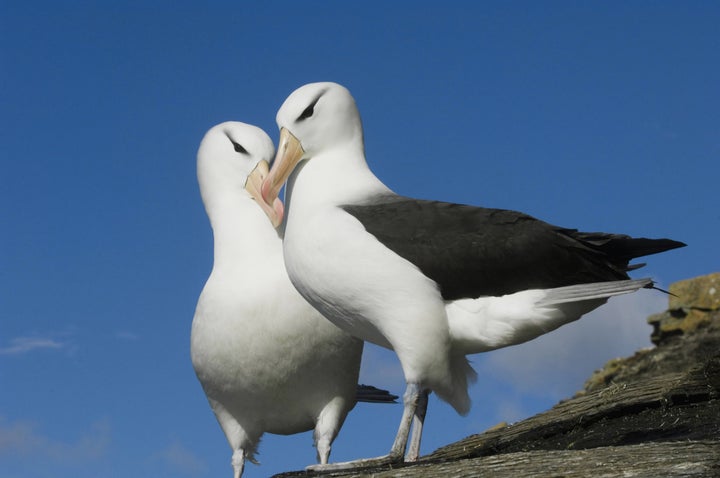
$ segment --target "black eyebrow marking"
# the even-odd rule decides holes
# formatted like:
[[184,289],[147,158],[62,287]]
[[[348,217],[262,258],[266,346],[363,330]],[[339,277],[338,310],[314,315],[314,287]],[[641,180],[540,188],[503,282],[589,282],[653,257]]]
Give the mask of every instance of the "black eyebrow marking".
[[244,154],[249,154],[249,152],[240,144],[236,142],[231,138],[227,132],[226,131],[226,136],[233,145],[236,152]]
[[312,116],[314,112],[314,107],[317,103],[322,95],[326,93],[327,89],[323,89],[317,96],[310,104],[308,107],[306,107],[296,120],[297,123],[308,118]]

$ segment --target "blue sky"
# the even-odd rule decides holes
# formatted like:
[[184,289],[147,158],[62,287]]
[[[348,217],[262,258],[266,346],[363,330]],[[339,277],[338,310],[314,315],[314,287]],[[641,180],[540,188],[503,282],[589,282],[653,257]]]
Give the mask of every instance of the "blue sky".
[[[379,177],[400,194],[521,210],[561,226],[684,240],[690,247],[648,258],[648,266],[635,276],[653,276],[660,286],[720,269],[717,248],[720,226],[717,191],[720,168],[720,6],[711,2],[456,2],[297,2],[150,2],[87,2],[28,2],[0,5],[0,263],[0,474],[4,477],[230,477],[230,451],[195,378],[189,359],[189,330],[197,298],[212,265],[212,236],[195,181],[195,152],[205,131],[222,120],[256,123],[276,139],[275,112],[292,89],[312,81],[337,81],[352,90],[363,116],[368,161]],[[646,315],[663,310],[668,299],[658,292],[646,291],[613,301],[586,318],[528,344],[472,358],[481,378],[471,393],[475,405],[469,417],[458,417],[447,405],[431,399],[423,453],[505,420],[514,421],[544,409],[581,388],[584,379],[607,360],[649,345]],[[358,405],[334,445],[333,460],[379,455],[389,450],[401,411],[399,406]],[[263,466],[246,466],[246,477],[261,477],[314,462],[310,433],[289,437],[266,436],[259,451]],[[400,393],[405,385],[393,354],[368,347],[361,379]]]

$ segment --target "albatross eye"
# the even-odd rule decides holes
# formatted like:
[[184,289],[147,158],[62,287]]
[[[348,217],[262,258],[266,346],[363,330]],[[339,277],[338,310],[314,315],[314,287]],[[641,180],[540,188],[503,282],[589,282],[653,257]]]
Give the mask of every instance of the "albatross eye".
[[249,154],[247,150],[241,145],[231,140],[232,143],[236,152],[244,154]]
[[314,112],[314,110],[315,102],[314,102],[306,108],[300,115],[296,121],[300,121],[308,118],[312,116]]
[[320,98],[324,93],[324,91],[323,91],[311,102],[309,106],[304,109],[297,119],[298,122],[306,119],[310,117],[314,114],[314,106],[316,105]]

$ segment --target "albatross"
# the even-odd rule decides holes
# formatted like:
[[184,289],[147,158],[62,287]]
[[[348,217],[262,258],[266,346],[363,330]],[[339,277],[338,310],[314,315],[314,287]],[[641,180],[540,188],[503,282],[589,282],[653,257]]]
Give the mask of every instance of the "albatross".
[[467,387],[477,376],[465,356],[528,341],[576,319],[606,302],[610,297],[654,286],[651,279],[629,279],[630,260],[685,245],[669,239],[632,238],[627,235],[585,232],[552,225],[520,212],[416,199],[396,195],[373,174],[365,160],[362,124],[355,101],[346,87],[331,82],[307,84],[294,91],[283,103],[276,116],[280,137],[277,153],[261,191],[267,208],[276,203],[281,186],[287,181],[284,210],[278,206],[277,226],[284,215],[284,260],[290,279],[301,295],[331,321],[354,336],[394,350],[400,361],[406,382],[403,413],[396,437],[387,456],[336,465],[340,468],[398,462],[418,458],[428,392],[434,392],[462,415],[471,407]]
[[288,435],[313,429],[319,463],[327,463],[332,443],[356,401],[393,402],[396,397],[374,387],[357,385],[363,342],[347,334],[326,320],[295,291],[285,271],[280,238],[271,222],[278,214],[279,203],[266,207],[260,196],[260,188],[274,153],[273,143],[266,133],[257,127],[237,122],[225,122],[210,129],[202,140],[197,156],[197,173],[202,198],[212,227],[214,239],[214,261],[212,271],[200,295],[192,325],[191,338],[191,355],[193,366],[211,407],[230,445],[235,478],[241,477],[246,459],[257,464],[255,457],[261,436],[265,433]]

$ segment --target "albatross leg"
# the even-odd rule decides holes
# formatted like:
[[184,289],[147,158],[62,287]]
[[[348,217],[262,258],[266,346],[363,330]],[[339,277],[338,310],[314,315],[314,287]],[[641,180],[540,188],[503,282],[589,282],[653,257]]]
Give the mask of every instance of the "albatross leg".
[[404,455],[413,418],[420,402],[422,393],[418,384],[408,383],[403,397],[404,403],[404,408],[403,413],[396,437],[392,446],[389,456],[400,455],[400,460],[393,461],[400,461]]
[[418,384],[408,383],[405,393],[403,397],[404,403],[404,409],[399,428],[389,454],[384,456],[329,464],[321,464],[308,466],[305,470],[314,471],[326,471],[365,468],[375,467],[403,461],[403,457],[407,446],[410,429],[418,407],[422,402],[422,396],[425,395],[425,409],[427,404],[427,394],[421,390]]
[[231,461],[233,468],[234,474],[234,478],[240,478],[243,474],[245,459],[245,451],[241,448],[234,450]]
[[426,414],[428,403],[429,390],[425,389],[419,392],[419,395],[417,405],[413,420],[412,429],[412,433],[407,454],[406,453],[405,462],[416,462],[420,454],[420,447],[423,429],[424,421]]

